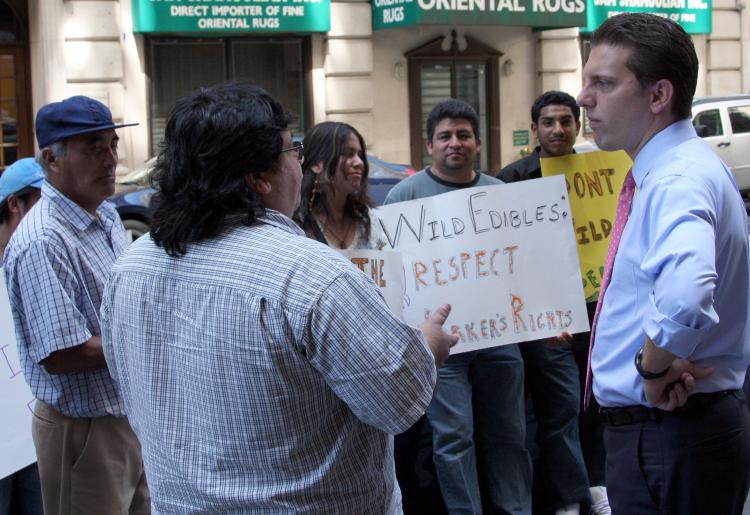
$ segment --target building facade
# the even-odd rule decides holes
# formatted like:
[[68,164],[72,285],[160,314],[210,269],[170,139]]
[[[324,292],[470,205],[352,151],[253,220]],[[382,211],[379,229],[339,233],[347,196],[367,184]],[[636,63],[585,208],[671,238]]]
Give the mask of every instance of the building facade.
[[[138,167],[156,153],[171,103],[194,88],[227,80],[248,80],[264,86],[294,113],[293,130],[299,134],[319,121],[334,120],[349,122],[364,133],[370,152],[385,160],[422,166],[430,161],[424,150],[424,118],[433,104],[451,95],[471,102],[480,113],[482,146],[479,168],[496,171],[529,146],[529,108],[535,97],[546,89],[560,89],[575,95],[580,87],[587,28],[582,0],[295,0],[0,0],[0,139],[2,146],[1,166],[34,152],[32,116],[42,104],[76,94],[90,95],[109,105],[116,120],[140,122],[139,126],[121,131],[121,158],[123,170]],[[713,5],[689,0],[686,7],[705,11],[711,33],[693,34],[701,64],[698,95],[722,95],[750,92],[750,13],[742,0],[713,0]],[[612,6],[624,2],[675,7],[679,13],[681,0],[588,0],[587,11],[593,12],[592,4]]]

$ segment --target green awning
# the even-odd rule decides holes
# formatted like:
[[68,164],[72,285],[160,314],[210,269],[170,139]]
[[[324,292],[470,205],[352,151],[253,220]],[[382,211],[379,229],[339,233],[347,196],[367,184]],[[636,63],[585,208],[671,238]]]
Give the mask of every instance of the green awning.
[[712,30],[712,9],[711,0],[587,0],[586,25],[581,28],[581,32],[592,32],[602,24],[607,18],[620,13],[641,12],[656,14],[664,17],[668,17],[681,25],[689,34],[710,34]]
[[586,25],[585,0],[372,0],[373,26],[374,30],[417,25],[515,25],[550,28],[571,27],[578,27]]
[[190,34],[223,33],[313,32],[328,32],[330,28],[330,0],[132,0],[134,33],[185,33]]

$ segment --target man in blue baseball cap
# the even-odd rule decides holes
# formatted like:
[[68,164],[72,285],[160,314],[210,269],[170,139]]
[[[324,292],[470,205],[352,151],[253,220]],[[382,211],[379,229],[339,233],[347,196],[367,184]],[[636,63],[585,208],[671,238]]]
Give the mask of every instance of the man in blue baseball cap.
[[[42,167],[32,158],[24,158],[15,162],[0,175],[0,260],[11,236],[22,219],[39,199],[44,178]],[[8,515],[12,513],[22,515],[43,515],[39,475],[36,462],[0,479],[0,515]],[[4,277],[0,273],[0,295],[7,296]],[[10,392],[3,392],[4,395]]]
[[99,309],[104,286],[113,264],[127,246],[124,229],[115,208],[104,200],[113,194],[119,137],[114,130],[128,125],[115,123],[107,106],[89,97],[76,96],[41,107],[36,116],[36,136],[41,151],[38,158],[46,173],[39,203],[20,223],[5,252],[3,261],[24,375],[36,399],[32,429],[37,456],[45,512],[63,515],[77,513],[150,513],[150,504],[139,444],[125,416],[122,399],[112,381],[102,352]]
[[23,217],[39,199],[41,195],[41,189],[44,179],[43,168],[32,158],[24,158],[15,162],[0,175],[0,256],[3,254],[10,238]]

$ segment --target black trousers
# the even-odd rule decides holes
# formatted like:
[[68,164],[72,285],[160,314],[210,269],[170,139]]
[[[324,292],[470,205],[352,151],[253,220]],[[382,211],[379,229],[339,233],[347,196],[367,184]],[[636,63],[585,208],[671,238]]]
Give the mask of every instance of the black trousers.
[[727,395],[712,404],[687,413],[671,414],[664,412],[655,420],[605,428],[607,490],[612,513],[625,515],[636,514],[722,515],[741,514],[750,483],[750,417],[745,406],[744,395]]
[[[591,395],[588,409],[584,411],[582,407],[579,416],[579,438],[589,479],[589,486],[606,486],[605,469],[606,455],[603,440],[604,426],[598,414],[598,406],[595,397]],[[571,346],[579,371],[580,392],[582,397],[585,388],[590,338],[590,332],[574,334]],[[596,302],[586,304],[590,323],[592,323],[596,306]]]

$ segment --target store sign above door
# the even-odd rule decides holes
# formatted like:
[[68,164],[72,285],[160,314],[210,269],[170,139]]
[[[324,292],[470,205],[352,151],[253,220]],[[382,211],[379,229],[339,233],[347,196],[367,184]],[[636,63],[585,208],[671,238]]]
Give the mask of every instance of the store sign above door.
[[609,17],[622,13],[633,12],[642,12],[654,14],[671,19],[681,25],[688,34],[709,34],[712,30],[712,9],[711,0],[587,0],[587,23],[581,32],[593,32]]
[[330,0],[133,0],[133,15],[134,33],[190,33],[194,34],[217,33],[292,32],[328,32],[330,28]]
[[459,24],[474,25],[516,25],[551,28],[556,27],[577,27],[586,23],[585,7],[587,0],[372,0],[373,29],[381,29],[417,25],[446,24],[455,25]]

